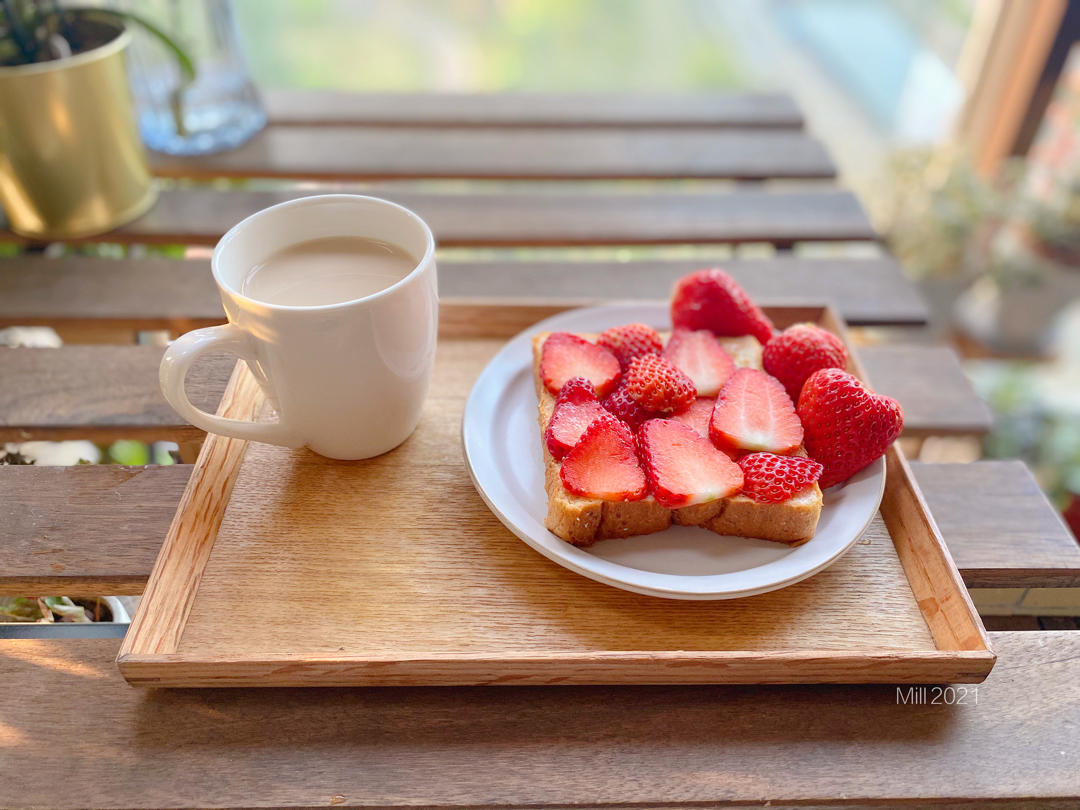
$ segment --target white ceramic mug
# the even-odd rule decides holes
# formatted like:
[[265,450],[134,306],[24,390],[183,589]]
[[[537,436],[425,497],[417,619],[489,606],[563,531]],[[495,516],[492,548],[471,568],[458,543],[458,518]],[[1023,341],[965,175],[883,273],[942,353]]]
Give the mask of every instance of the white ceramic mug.
[[[213,252],[211,267],[229,323],[186,333],[169,346],[160,365],[160,385],[167,400],[182,417],[201,429],[221,435],[291,447],[305,446],[322,455],[339,459],[363,459],[385,453],[402,443],[418,425],[433,366],[437,336],[438,307],[434,236],[428,226],[414,213],[392,202],[366,196],[338,194],[301,198],[270,207],[241,221],[224,235]],[[397,245],[419,260],[408,276],[369,297],[320,306],[280,306],[251,299],[240,292],[245,275],[274,252],[313,239],[345,236],[371,238]],[[226,350],[244,359],[279,415],[276,422],[252,422],[215,416],[193,406],[184,391],[184,380],[189,368],[203,353]]]

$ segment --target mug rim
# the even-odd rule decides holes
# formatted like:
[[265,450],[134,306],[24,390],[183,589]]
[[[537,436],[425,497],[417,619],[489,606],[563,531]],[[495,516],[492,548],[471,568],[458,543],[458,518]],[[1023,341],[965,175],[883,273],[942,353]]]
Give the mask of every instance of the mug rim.
[[[424,220],[412,210],[398,203],[382,198],[369,195],[338,193],[334,194],[319,194],[294,198],[256,211],[235,224],[217,241],[211,256],[211,269],[213,278],[219,287],[233,297],[252,304],[274,310],[289,311],[329,311],[372,301],[389,294],[410,281],[432,262],[435,250],[435,240],[433,232]],[[396,209],[417,224],[424,234],[426,245],[424,253],[410,272],[391,285],[370,295],[329,304],[309,305],[286,305],[270,303],[244,294],[223,279],[219,271],[220,255],[241,230],[245,229],[262,216],[276,210],[307,205],[315,205],[330,202],[354,202],[358,201],[370,202]]]

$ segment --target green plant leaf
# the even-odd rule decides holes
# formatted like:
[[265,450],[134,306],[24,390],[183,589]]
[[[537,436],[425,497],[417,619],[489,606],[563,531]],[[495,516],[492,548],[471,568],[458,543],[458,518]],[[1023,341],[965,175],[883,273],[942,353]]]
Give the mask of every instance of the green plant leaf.
[[87,623],[92,621],[83,607],[74,603],[69,597],[45,597],[40,601],[44,602],[45,606],[62,621],[77,623]]
[[24,597],[1,597],[0,602],[0,622],[38,622],[43,620],[43,615],[38,600]]

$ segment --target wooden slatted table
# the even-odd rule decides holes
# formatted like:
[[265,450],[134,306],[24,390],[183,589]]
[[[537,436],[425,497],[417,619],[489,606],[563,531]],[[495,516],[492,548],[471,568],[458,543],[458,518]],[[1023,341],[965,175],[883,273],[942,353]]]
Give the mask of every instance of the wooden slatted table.
[[[993,801],[1017,807],[1073,804],[1079,795],[1080,633],[994,632],[999,664],[965,705],[911,705],[883,687],[136,691],[123,684],[113,664],[118,640],[29,639],[0,641],[0,805],[53,807],[460,806],[935,805]],[[463,299],[529,299],[539,318],[581,302],[664,298],[676,277],[703,264],[722,263],[763,303],[830,302],[854,325],[918,328],[927,311],[892,259],[874,246],[878,238],[854,196],[827,183],[834,169],[825,151],[802,131],[802,115],[785,96],[361,96],[273,93],[266,98],[272,127],[237,151],[194,161],[155,158],[155,171],[168,178],[278,178],[242,188],[167,183],[152,212],[98,242],[209,245],[248,212],[318,189],[283,187],[284,178],[321,180],[324,188],[365,189],[414,207],[439,236],[443,319],[452,321]],[[156,391],[159,347],[133,345],[136,330],[181,332],[223,319],[205,259],[47,257],[29,253],[0,261],[0,325],[52,325],[66,340],[62,349],[0,349],[0,439],[123,438],[199,440],[200,432],[178,420]],[[0,594],[139,594],[189,474],[187,466],[0,467]],[[1022,464],[982,462],[966,466],[914,465],[915,474],[969,587],[1080,586],[1080,552]],[[954,355],[930,344],[891,341],[858,349],[874,385],[904,402],[909,436],[984,433],[991,415],[969,386]],[[763,257],[716,262],[624,252],[629,246],[746,244],[770,244]],[[220,395],[230,367],[223,359],[199,366],[188,383],[194,400],[210,407]],[[872,248],[809,259],[800,243],[853,242]],[[520,247],[618,248],[526,255]],[[54,742],[43,757],[37,740]]]

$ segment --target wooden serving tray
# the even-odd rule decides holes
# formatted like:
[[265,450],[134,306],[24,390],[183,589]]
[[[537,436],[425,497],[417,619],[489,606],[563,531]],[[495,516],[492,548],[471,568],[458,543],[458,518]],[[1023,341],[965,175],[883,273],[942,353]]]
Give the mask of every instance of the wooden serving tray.
[[[401,447],[379,459],[339,463],[313,454],[211,435],[207,437],[117,660],[121,673],[132,684],[159,686],[282,686],[463,684],[980,682],[996,660],[978,617],[898,447],[888,451],[886,491],[878,518],[851,551],[831,567],[808,580],[776,592],[732,601],[683,602],[638,595],[588,580],[545,559],[512,535],[484,505],[464,469],[460,436],[463,407],[472,383],[506,338],[563,307],[444,303],[436,370],[420,427]],[[239,362],[218,411],[227,417],[248,418],[265,410],[263,395],[244,364]],[[844,328],[830,309],[803,306],[768,309],[778,326],[815,319],[844,337]]]

